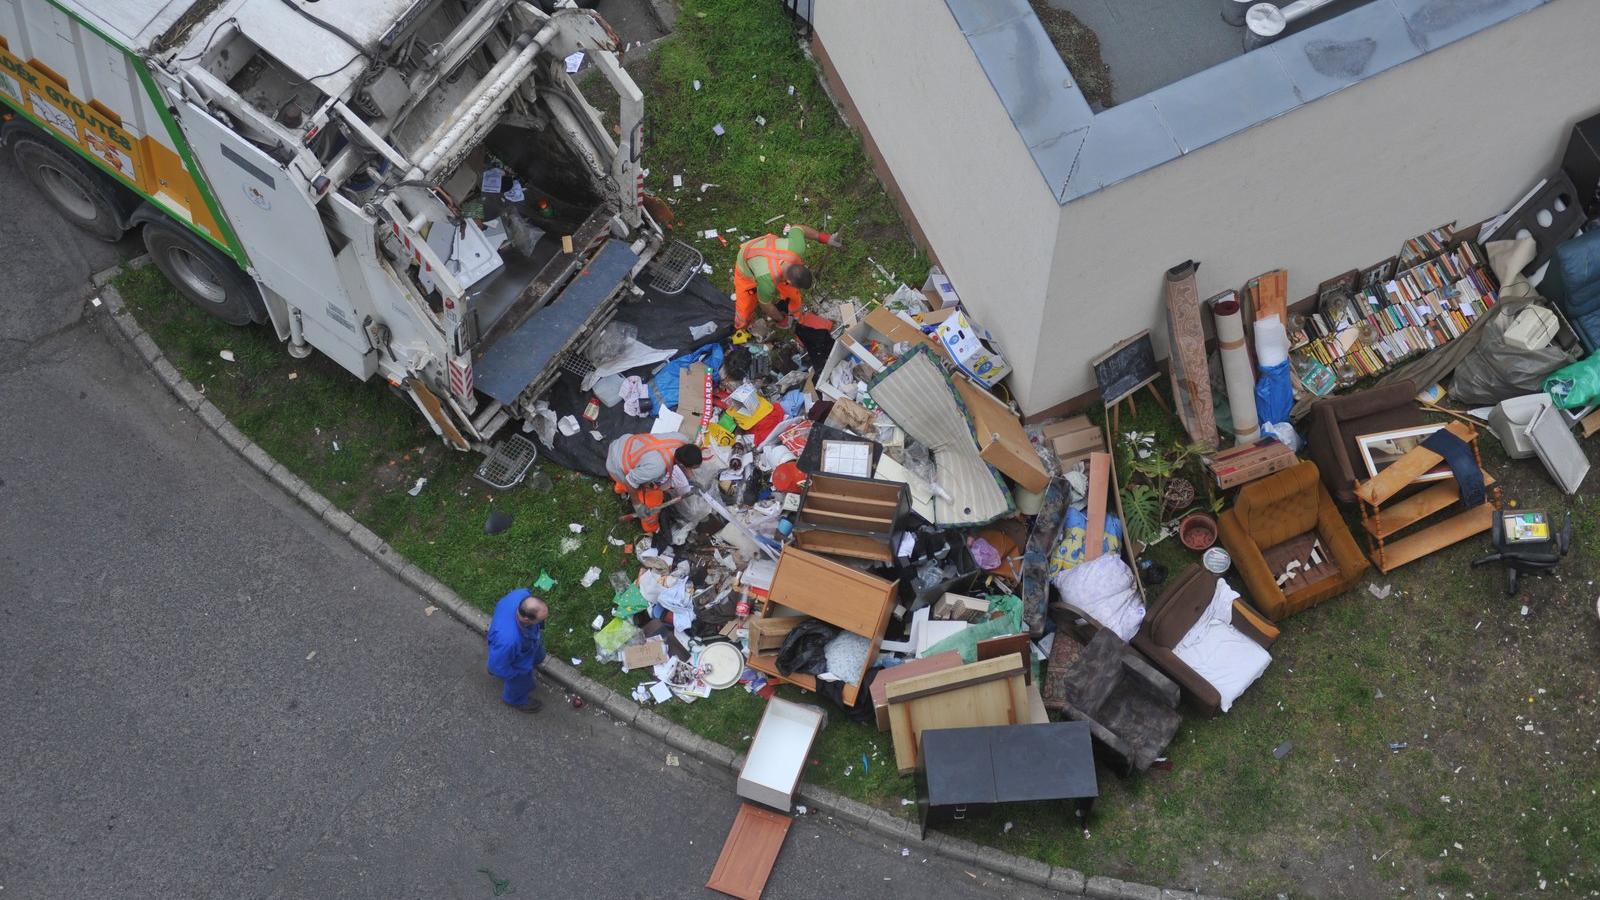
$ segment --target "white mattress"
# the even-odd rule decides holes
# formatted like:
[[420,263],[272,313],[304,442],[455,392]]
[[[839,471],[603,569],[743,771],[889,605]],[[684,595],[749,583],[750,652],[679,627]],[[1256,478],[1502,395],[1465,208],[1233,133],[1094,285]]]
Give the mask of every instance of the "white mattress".
[[1223,579],[1219,579],[1211,604],[1181,641],[1173,649],[1174,654],[1217,690],[1220,696],[1220,709],[1226,713],[1237,698],[1264,673],[1271,661],[1271,654],[1232,625],[1233,601],[1240,596]]

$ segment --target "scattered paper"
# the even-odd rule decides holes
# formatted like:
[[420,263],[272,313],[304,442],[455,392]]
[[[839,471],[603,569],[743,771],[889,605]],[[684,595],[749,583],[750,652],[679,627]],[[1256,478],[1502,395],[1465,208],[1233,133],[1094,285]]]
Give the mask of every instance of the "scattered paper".
[[592,439],[598,442],[603,441],[605,436],[599,430],[591,430],[589,433]]
[[757,115],[755,117],[755,121],[758,125],[763,127],[767,124],[767,120],[763,116]]
[[1008,833],[1012,830],[1014,826],[1014,822],[1007,821],[1004,825],[1002,834]]
[[606,539],[609,545],[618,547],[625,546],[625,541],[609,536]]
[[340,452],[340,447],[338,441],[332,441],[332,448],[334,452]]
[[567,73],[574,74],[578,72],[584,61],[585,55],[584,51],[580,50],[570,55],[565,58],[565,65]]
[[578,657],[570,657],[570,663],[575,667],[579,667],[582,663],[582,659]]
[[1377,599],[1382,600],[1390,596],[1392,589],[1392,585],[1385,585],[1381,586],[1374,584],[1369,584],[1367,587],[1369,593]]
[[91,298],[91,302],[92,306],[99,308],[102,304],[101,299],[97,296]]
[[710,275],[714,273],[713,267],[709,264],[702,264],[701,268],[702,274]]
[[436,612],[438,608],[431,605],[424,608],[423,612],[424,612],[425,617],[429,617]]
[[710,183],[700,183],[699,189],[701,193],[705,193],[709,189],[715,187],[720,187],[720,184]]
[[317,651],[313,650],[304,658],[308,661],[312,660],[316,656]]
[[909,857],[911,851],[907,848],[902,848],[900,852],[902,857]]
[[299,377],[297,372],[291,372],[287,376],[288,380],[295,380]]
[[579,523],[569,523],[569,531],[574,534],[581,534],[585,527]]
[[680,761],[677,755],[670,753],[666,755],[666,765],[675,767],[680,766]]
[[713,126],[712,130],[715,135],[720,137],[726,134],[724,127],[721,123],[718,123]]
[[672,183],[674,188],[683,188],[683,180],[682,175],[676,174],[672,176]]
[[702,235],[704,239],[716,239],[719,235],[718,229],[706,229]]
[[809,811],[807,806],[796,804],[795,810],[797,815],[807,815]]
[[787,92],[789,96],[794,96],[796,92],[795,86],[791,84],[788,87]]
[[657,681],[649,686],[649,693],[652,700],[657,704],[662,704],[672,699],[673,695],[670,689],[665,683]]
[[424,477],[419,477],[413,486],[408,490],[408,494],[413,497],[418,496],[426,484],[428,479]]
[[596,566],[588,569],[585,574],[580,583],[582,587],[587,588],[592,586],[599,578],[601,574],[601,569]]
[[692,82],[694,91],[700,91],[702,86],[700,80],[695,80]]
[[235,362],[236,360],[234,353],[231,350],[225,349],[220,351],[219,356],[224,360],[230,362]]
[[591,625],[592,629],[597,631],[604,627],[605,621],[604,614],[598,615],[592,620]]

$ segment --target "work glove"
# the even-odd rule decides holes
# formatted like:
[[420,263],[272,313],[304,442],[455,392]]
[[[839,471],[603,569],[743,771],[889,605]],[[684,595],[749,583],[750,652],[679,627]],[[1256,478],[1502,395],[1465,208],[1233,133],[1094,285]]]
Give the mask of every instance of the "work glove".
[[819,236],[823,244],[832,248],[842,248],[843,245],[842,238],[835,233],[821,233]]

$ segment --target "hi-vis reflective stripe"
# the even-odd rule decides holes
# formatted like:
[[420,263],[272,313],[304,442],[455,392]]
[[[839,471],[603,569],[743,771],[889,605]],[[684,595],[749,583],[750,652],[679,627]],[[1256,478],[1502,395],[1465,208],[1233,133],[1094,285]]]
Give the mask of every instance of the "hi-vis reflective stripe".
[[470,396],[473,390],[474,380],[473,368],[469,360],[451,360],[448,366],[449,376],[452,393],[457,397],[466,398]]

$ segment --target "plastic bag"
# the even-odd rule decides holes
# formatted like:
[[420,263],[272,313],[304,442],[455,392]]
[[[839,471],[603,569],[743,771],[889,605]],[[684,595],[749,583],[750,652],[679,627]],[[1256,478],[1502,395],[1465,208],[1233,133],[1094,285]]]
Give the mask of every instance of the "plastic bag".
[[776,666],[781,675],[788,676],[796,672],[816,674],[827,670],[826,645],[841,631],[837,627],[815,619],[802,623],[789,631],[777,655]]
[[1475,347],[1456,367],[1450,389],[1451,398],[1459,405],[1472,406],[1493,404],[1512,397],[1538,392],[1544,388],[1545,377],[1574,359],[1571,355],[1554,344],[1535,350],[1519,349],[1508,342],[1506,334],[1516,320],[1515,315],[1497,315],[1482,327],[1482,336]]
[[1289,363],[1285,360],[1273,366],[1262,365],[1255,387],[1255,399],[1257,415],[1260,422],[1277,422],[1288,421],[1294,404],[1293,389]]
[[1542,387],[1552,398],[1556,406],[1563,409],[1579,409],[1600,401],[1600,355],[1593,355],[1587,358],[1558,369],[1543,381]]
[[613,618],[593,636],[598,653],[604,659],[612,659],[619,653],[621,648],[631,640],[640,630],[628,620],[621,618]]
[[1014,634],[1023,631],[1021,598],[1011,595],[988,595],[989,614],[999,616],[970,626],[928,647],[920,656],[924,658],[943,652],[954,650],[960,652],[964,662],[971,663],[977,661],[976,644],[982,640]]

